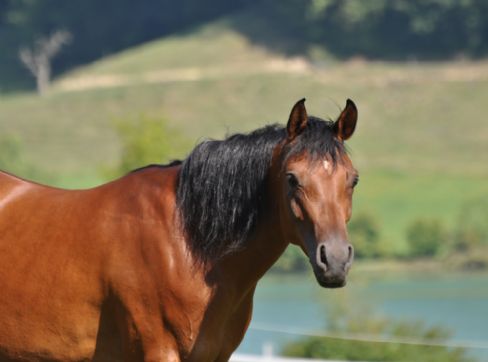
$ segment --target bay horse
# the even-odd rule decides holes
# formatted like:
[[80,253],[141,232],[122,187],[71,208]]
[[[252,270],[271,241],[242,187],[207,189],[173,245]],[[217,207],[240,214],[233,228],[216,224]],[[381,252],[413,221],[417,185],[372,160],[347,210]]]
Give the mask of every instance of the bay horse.
[[350,99],[335,122],[307,116],[303,98],[293,107],[286,127],[267,126],[247,134],[236,134],[222,141],[207,140],[198,145],[185,160],[162,166],[147,166],[109,183],[87,190],[64,190],[32,183],[5,173],[0,173],[0,361],[227,361],[242,339],[251,319],[253,296],[257,282],[291,243],[301,247],[309,259],[318,282],[323,287],[342,287],[353,259],[353,249],[348,240],[346,224],[350,217],[353,189],[358,180],[358,174],[346,152],[344,143],[354,132],[358,111]]

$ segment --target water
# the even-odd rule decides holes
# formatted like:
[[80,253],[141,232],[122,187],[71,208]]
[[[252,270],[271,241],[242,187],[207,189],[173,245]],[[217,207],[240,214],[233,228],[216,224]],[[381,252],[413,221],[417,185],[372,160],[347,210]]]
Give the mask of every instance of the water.
[[[488,274],[410,274],[388,273],[384,275],[353,276],[345,289],[337,290],[329,290],[320,288],[312,276],[296,277],[265,277],[260,283],[256,292],[253,319],[245,338],[237,352],[260,354],[265,343],[272,343],[276,354],[286,342],[300,338],[300,334],[284,332],[298,332],[319,330],[326,331],[327,306],[334,302],[349,304],[354,303],[357,307],[396,319],[421,320],[428,326],[439,325],[450,329],[453,334],[450,342],[478,342],[488,346]],[[482,361],[488,361],[488,349],[470,349],[470,353]]]

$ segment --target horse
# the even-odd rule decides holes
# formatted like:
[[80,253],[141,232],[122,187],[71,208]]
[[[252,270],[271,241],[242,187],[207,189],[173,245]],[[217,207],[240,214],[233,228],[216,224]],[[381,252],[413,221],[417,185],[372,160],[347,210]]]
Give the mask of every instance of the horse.
[[235,134],[223,140],[206,140],[196,146],[184,160],[164,165],[151,165],[131,172],[117,180],[86,190],[66,190],[37,184],[2,172],[0,176],[0,361],[227,361],[242,340],[251,319],[254,292],[258,281],[291,243],[299,246],[308,258],[318,283],[323,287],[336,288],[344,286],[354,255],[353,248],[348,239],[346,224],[351,216],[353,190],[358,181],[358,174],[347,153],[344,142],[351,137],[356,127],[357,108],[349,99],[336,121],[325,121],[307,114],[303,98],[293,106],[286,126],[270,125],[246,134]]

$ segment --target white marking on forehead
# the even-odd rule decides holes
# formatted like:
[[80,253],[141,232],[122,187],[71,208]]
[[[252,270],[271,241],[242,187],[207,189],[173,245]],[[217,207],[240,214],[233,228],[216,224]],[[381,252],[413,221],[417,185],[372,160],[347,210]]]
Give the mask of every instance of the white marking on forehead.
[[323,160],[323,166],[326,171],[327,171],[330,175],[332,171],[331,163],[327,160]]

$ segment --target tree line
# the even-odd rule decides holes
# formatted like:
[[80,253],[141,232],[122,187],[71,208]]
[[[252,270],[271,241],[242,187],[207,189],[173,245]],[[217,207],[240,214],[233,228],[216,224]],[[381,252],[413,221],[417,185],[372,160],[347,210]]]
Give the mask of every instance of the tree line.
[[[319,47],[339,58],[358,56],[379,59],[444,59],[462,56],[469,57],[484,57],[488,50],[488,2],[481,0],[377,0],[373,1],[351,0],[257,0],[211,0],[203,2],[196,0],[184,0],[177,2],[166,0],[144,0],[136,2],[127,0],[73,0],[68,2],[60,0],[0,0],[0,88],[7,89],[9,84],[17,86],[30,82],[28,72],[22,68],[18,58],[19,48],[35,43],[40,37],[47,37],[55,31],[67,31],[74,36],[72,44],[53,61],[54,72],[59,72],[140,43],[184,30],[225,15],[246,12],[249,16],[248,21],[234,23],[236,28],[249,36],[252,41],[265,43],[269,46],[277,45],[276,36],[289,45],[280,50],[304,54],[312,47]],[[272,40],[265,32],[256,32],[251,20],[258,18],[267,25],[266,29],[278,33]],[[231,26],[233,17],[229,16]]]
[[310,43],[326,46],[330,52],[340,57],[361,56],[372,58],[401,60],[414,58],[419,59],[445,59],[459,56],[478,57],[486,55],[488,48],[488,2],[481,0],[465,0],[461,1],[445,0],[377,0],[373,1],[351,0],[318,0],[296,1],[289,0],[286,7],[270,6],[271,11],[281,13],[284,19],[292,19],[295,32]]

